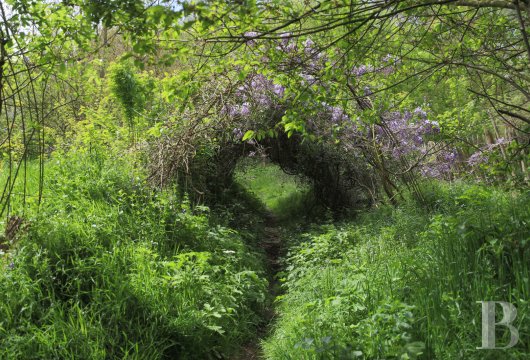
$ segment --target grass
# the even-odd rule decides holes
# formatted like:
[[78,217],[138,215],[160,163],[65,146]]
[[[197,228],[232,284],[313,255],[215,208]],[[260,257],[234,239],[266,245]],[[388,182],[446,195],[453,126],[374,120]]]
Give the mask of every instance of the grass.
[[239,163],[235,175],[235,181],[257,197],[265,206],[271,212],[275,215],[279,222],[285,225],[296,223],[302,223],[315,216],[320,210],[312,197],[311,188],[309,184],[302,179],[295,176],[289,175],[282,171],[278,165],[269,162],[265,160],[248,158]]
[[[434,184],[424,187],[430,204],[426,207],[409,200],[398,207],[380,207],[364,214],[355,220],[333,225],[321,226],[302,236],[293,235],[283,278],[285,293],[279,300],[279,318],[272,334],[264,343],[266,359],[378,359],[382,358],[421,359],[526,359],[530,350],[530,326],[528,322],[530,286],[529,282],[530,240],[526,225],[530,223],[529,193],[514,193],[463,184]],[[513,302],[519,313],[515,323],[519,330],[521,340],[515,348],[506,350],[476,350],[481,344],[481,314],[479,300],[499,300]],[[508,343],[509,332],[498,329],[498,346]]]
[[[22,163],[17,173],[16,165],[11,169],[12,181],[9,177],[10,171],[7,163],[0,161],[0,193],[6,189],[6,195],[12,187],[9,205],[9,210],[18,213],[24,212],[25,205],[31,206],[39,201],[39,185],[40,179],[39,172],[39,165],[38,161],[28,161],[26,164]],[[6,208],[6,214],[8,209]]]
[[[11,214],[23,216],[25,223],[10,251],[0,257],[0,359],[74,358],[79,359],[209,359],[232,356],[254,337],[263,320],[262,315],[268,305],[267,276],[258,244],[267,210],[277,215],[288,252],[280,278],[285,293],[277,298],[277,320],[262,346],[267,359],[526,359],[530,350],[530,325],[528,321],[530,294],[530,239],[527,229],[530,222],[530,192],[511,192],[462,183],[424,183],[425,205],[408,198],[396,207],[382,206],[337,223],[322,219],[301,234],[295,225],[309,222],[310,189],[274,165],[250,162],[237,169],[235,187],[226,190],[226,202],[209,207],[192,204],[173,189],[155,190],[147,185],[144,175],[126,160],[114,160],[110,155],[73,154],[54,157],[47,163],[45,190],[40,208],[30,195],[24,206],[22,182],[16,184]],[[521,339],[515,348],[504,350],[476,350],[481,343],[481,306],[475,302],[486,300],[509,301],[519,309],[515,323]],[[38,165],[29,163],[27,194],[38,191]],[[509,332],[498,329],[498,346],[508,343]]]
[[257,234],[248,232],[239,232],[229,227],[206,207],[190,205],[185,198],[178,198],[172,190],[152,190],[146,183],[143,174],[132,167],[127,159],[115,160],[109,155],[72,154],[51,159],[46,166],[46,189],[40,209],[32,201],[23,209],[19,198],[14,199],[12,214],[23,216],[26,226],[9,252],[2,256],[0,279],[0,359],[162,359],[166,358],[195,359],[219,358],[237,352],[240,343],[248,341],[261,321],[261,314],[267,300],[267,284],[261,254],[250,246]]

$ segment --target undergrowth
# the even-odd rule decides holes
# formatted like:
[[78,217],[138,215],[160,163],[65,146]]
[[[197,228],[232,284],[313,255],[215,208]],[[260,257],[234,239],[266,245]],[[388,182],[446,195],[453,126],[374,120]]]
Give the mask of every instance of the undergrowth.
[[194,206],[171,190],[155,190],[146,185],[143,174],[133,169],[128,160],[112,160],[111,156],[70,153],[66,156],[56,156],[46,164],[46,190],[39,210],[35,200],[23,207],[14,203],[12,213],[22,217],[24,222],[8,253],[2,256],[0,279],[0,359],[200,359],[217,358],[231,354],[254,333],[267,299],[267,282],[262,263],[262,255],[250,245],[260,234],[227,228],[227,222],[204,206]]
[[[476,185],[434,182],[423,184],[424,203],[408,198],[396,207],[382,205],[338,222],[321,209],[314,211],[309,188],[302,186],[272,164],[239,169],[234,183],[209,207],[192,203],[175,189],[156,190],[146,184],[145,176],[124,160],[115,160],[109,155],[71,154],[52,158],[47,165],[46,189],[39,208],[35,198],[13,198],[12,211],[24,220],[8,252],[0,257],[0,358],[17,359],[73,358],[78,359],[192,359],[229,358],[257,335],[269,303],[262,245],[265,217],[272,212],[288,253],[284,260],[284,270],[278,274],[284,291],[277,299],[277,319],[262,345],[266,359],[525,359],[530,349],[530,326],[528,319],[530,292],[529,192],[513,192]],[[481,308],[477,301],[511,301],[519,311],[514,324],[521,336],[517,347],[504,350],[477,350],[481,343]],[[28,192],[38,186],[38,178],[30,175],[39,168],[28,164]],[[496,339],[500,347],[508,343],[510,332],[499,326]]]
[[[530,297],[529,273],[530,243],[528,228],[530,221],[530,193],[509,192],[462,184],[434,183],[423,187],[428,203],[419,205],[410,199],[396,207],[382,206],[362,214],[353,221],[317,226],[304,235],[291,235],[291,245],[282,279],[285,295],[278,298],[279,318],[271,336],[263,343],[267,359],[416,359],[526,359],[530,350],[530,324],[527,317]],[[518,309],[519,315],[514,324],[519,329],[520,341],[515,348],[504,350],[477,350],[481,345],[481,307],[476,301],[511,301]],[[502,347],[509,342],[509,332],[499,326],[497,344]]]

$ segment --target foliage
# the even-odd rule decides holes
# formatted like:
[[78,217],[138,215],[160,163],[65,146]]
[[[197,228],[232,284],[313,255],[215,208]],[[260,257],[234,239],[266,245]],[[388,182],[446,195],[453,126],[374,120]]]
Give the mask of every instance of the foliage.
[[[65,1],[6,0],[0,6],[0,226],[0,304],[0,358],[229,358],[260,332],[271,311],[267,293],[276,293],[275,275],[283,279],[285,294],[278,297],[279,318],[263,347],[268,358],[523,358],[528,351],[528,222],[530,103],[530,4],[528,0],[220,1],[133,0]],[[521,342],[514,350],[479,352],[477,299],[502,299],[518,305]],[[288,249],[284,272],[277,274],[279,253]],[[354,214],[359,218],[334,223],[332,216]],[[248,161],[248,157],[264,157],[274,165]],[[421,177],[438,179],[422,185]]]
[[[503,351],[474,350],[480,345],[480,309],[475,302],[481,299],[505,299],[516,304],[520,315],[528,312],[528,260],[530,253],[528,234],[524,225],[529,222],[528,193],[513,193],[462,184],[446,185],[433,183],[424,189],[432,210],[427,212],[423,206],[410,201],[397,208],[381,207],[363,215],[353,222],[335,226],[326,225],[300,237],[294,236],[283,278],[286,294],[279,299],[280,316],[272,335],[264,344],[266,357],[271,359],[288,358],[438,358],[443,359],[526,358],[529,349],[527,339],[530,330],[524,314],[515,321],[522,339],[516,348]],[[498,342],[506,341],[507,333]]]
[[116,65],[110,69],[111,89],[113,94],[121,104],[130,128],[134,128],[134,117],[143,110],[143,104],[144,100],[142,96],[142,90],[136,77],[135,74],[126,69],[125,65],[121,64],[120,65]]
[[27,231],[20,235],[15,249],[4,256],[1,275],[0,338],[1,358],[146,358],[150,359],[172,357],[201,359],[230,353],[238,342],[249,338],[252,328],[259,323],[259,315],[266,301],[266,284],[259,254],[250,249],[247,242],[253,236],[247,233],[244,238],[235,231],[210,221],[207,207],[192,208],[186,200],[177,198],[171,191],[153,191],[147,187],[143,175],[134,170],[126,161],[111,160],[110,156],[99,154],[99,160],[87,154],[56,157],[48,164],[47,188],[39,213],[33,205],[26,212]]

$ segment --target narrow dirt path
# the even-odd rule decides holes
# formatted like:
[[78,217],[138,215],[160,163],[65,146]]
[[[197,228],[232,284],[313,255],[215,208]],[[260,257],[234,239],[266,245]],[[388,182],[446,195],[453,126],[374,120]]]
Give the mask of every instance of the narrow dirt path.
[[[265,218],[264,239],[260,245],[265,252],[267,269],[269,276],[269,295],[272,300],[279,294],[279,284],[276,275],[281,269],[280,260],[282,249],[282,245],[280,231],[278,227],[277,220],[273,213],[268,213]],[[257,339],[250,343],[243,346],[241,353],[231,360],[255,360],[262,359],[263,357],[259,342],[263,338],[267,335],[270,327],[274,319],[275,312],[272,301],[265,312],[263,325],[257,330]]]

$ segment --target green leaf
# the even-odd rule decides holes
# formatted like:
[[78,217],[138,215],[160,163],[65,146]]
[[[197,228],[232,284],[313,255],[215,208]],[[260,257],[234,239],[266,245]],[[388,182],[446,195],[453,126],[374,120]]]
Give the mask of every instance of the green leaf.
[[245,141],[254,137],[255,132],[252,130],[248,130],[244,135],[242,139],[242,141]]

